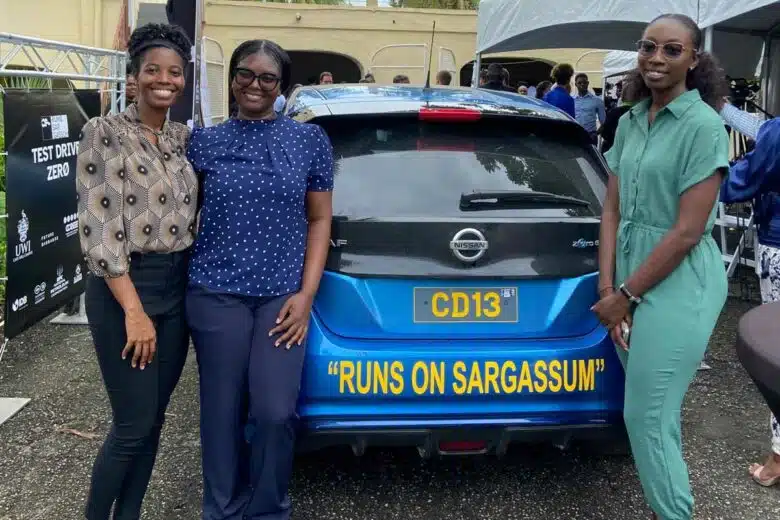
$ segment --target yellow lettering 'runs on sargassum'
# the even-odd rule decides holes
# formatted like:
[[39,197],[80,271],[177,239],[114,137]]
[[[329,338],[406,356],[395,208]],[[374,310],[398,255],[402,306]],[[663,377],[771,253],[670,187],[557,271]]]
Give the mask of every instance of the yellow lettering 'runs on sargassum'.
[[471,362],[457,361],[453,363],[417,361],[408,366],[400,361],[358,361],[344,360],[330,364],[328,373],[338,377],[339,394],[370,395],[402,395],[408,388],[414,395],[442,395],[450,392],[456,395],[500,395],[530,393],[567,393],[595,391],[597,374],[605,370],[605,359],[577,359],[573,360],[503,361],[475,361]]

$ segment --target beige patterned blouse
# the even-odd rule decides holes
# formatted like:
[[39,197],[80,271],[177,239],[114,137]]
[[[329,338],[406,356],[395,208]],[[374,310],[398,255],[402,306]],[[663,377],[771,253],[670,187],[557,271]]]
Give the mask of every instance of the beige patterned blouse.
[[172,252],[185,250],[193,244],[196,229],[197,178],[185,154],[190,132],[186,125],[166,121],[161,132],[155,132],[159,144],[155,146],[142,132],[143,124],[139,121],[136,105],[130,105],[122,114],[92,118],[83,129],[79,149],[76,180],[81,247],[90,271],[99,277],[118,277],[128,272],[130,254],[136,252]]

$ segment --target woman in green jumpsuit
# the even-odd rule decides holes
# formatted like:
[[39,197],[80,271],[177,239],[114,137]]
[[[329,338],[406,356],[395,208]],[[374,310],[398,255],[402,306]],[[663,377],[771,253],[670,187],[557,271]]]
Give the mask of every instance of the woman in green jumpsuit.
[[700,50],[703,36],[693,20],[681,15],[663,15],[648,25],[638,46],[638,66],[627,82],[625,97],[638,103],[620,119],[614,145],[606,155],[611,172],[601,226],[599,300],[593,309],[615,342],[626,373],[624,417],[643,490],[655,517],[664,520],[691,520],[693,512],[693,501],[681,446],[680,413],[683,398],[697,370],[727,296],[727,279],[721,254],[711,234],[722,176],[728,169],[728,138],[722,121],[715,109],[727,92],[727,86],[713,57]]

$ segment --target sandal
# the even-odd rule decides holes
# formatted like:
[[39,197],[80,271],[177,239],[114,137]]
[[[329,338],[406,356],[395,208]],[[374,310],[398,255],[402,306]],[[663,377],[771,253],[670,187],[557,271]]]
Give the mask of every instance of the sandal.
[[750,469],[750,473],[753,480],[758,484],[764,487],[771,487],[779,483],[780,483],[780,475],[764,479],[760,476],[765,466],[755,463],[757,464],[752,465]]

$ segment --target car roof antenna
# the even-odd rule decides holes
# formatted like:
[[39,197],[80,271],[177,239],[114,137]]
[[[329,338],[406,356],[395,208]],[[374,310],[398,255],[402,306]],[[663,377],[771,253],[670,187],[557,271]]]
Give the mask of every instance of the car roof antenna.
[[431,40],[431,46],[429,52],[426,75],[427,73],[425,87],[426,89],[430,88],[430,79],[432,64],[433,46],[435,34],[435,19],[433,22],[433,26]]

